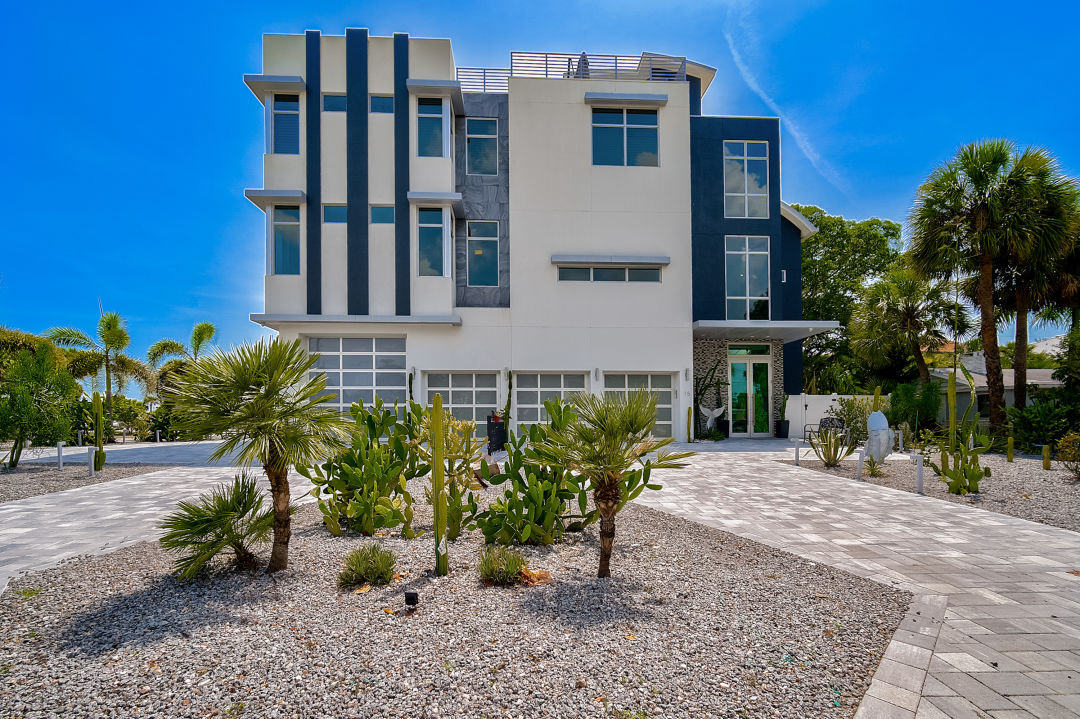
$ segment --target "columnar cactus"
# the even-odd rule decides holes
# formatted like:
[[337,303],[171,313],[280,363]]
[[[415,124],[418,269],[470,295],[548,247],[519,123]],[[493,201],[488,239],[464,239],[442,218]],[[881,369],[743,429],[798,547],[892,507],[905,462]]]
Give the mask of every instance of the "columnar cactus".
[[436,574],[442,576],[449,573],[447,526],[447,502],[444,473],[445,469],[444,448],[443,411],[441,394],[436,394],[434,398],[431,420],[432,501],[434,512],[434,526],[436,565]]
[[106,459],[106,454],[104,450],[104,430],[103,405],[100,393],[95,391],[93,395],[93,411],[94,433],[94,441],[97,448],[94,454],[94,471],[99,471],[104,467]]

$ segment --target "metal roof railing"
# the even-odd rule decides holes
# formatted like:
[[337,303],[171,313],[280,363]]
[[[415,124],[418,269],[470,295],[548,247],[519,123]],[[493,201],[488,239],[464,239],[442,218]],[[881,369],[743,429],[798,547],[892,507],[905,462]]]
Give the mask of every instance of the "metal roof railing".
[[459,67],[456,71],[456,76],[463,92],[494,93],[508,93],[508,81],[511,73],[510,69],[502,68],[489,68]]
[[457,68],[457,77],[463,92],[508,92],[508,77],[529,77],[534,78],[675,81],[686,81],[686,58],[649,54],[630,56],[571,53],[511,52],[511,68]]

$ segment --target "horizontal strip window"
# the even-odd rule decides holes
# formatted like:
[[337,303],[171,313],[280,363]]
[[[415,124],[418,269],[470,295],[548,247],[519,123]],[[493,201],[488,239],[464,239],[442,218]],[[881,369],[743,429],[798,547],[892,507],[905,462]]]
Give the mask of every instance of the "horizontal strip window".
[[347,205],[323,205],[323,223],[347,223]]
[[370,208],[370,220],[371,224],[388,224],[393,225],[395,222],[395,206],[386,206],[372,205]]
[[370,95],[370,112],[381,114],[393,114],[394,110],[394,97],[391,95]]
[[559,281],[606,282],[661,282],[661,269],[657,267],[574,267],[564,266],[558,268],[558,277]]
[[323,110],[329,112],[345,112],[347,109],[347,96],[339,94],[323,94]]

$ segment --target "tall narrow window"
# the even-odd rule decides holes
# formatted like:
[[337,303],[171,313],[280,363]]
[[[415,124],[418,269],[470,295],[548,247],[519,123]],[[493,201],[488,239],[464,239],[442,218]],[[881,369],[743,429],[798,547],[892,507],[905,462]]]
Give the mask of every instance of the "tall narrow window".
[[273,274],[300,274],[300,206],[274,206],[272,216],[273,260]]
[[732,218],[769,218],[768,155],[768,143],[763,141],[723,141],[724,161],[725,217]]
[[274,154],[299,154],[299,96],[294,94],[275,94],[273,98],[272,117],[272,150]]
[[498,119],[478,119],[468,118],[466,122],[466,152],[467,174],[480,175],[497,175],[498,170],[497,129]]
[[418,263],[420,276],[442,276],[444,272],[444,211],[440,208],[418,208]]
[[769,237],[759,236],[725,236],[726,254],[725,260],[726,274],[727,320],[770,320]]
[[439,98],[417,98],[417,140],[418,156],[423,157],[444,157],[444,136],[445,132],[444,123],[443,100]]
[[472,286],[499,286],[498,259],[498,222],[490,221],[468,221],[467,226],[467,285]]
[[658,166],[658,114],[656,110],[638,109],[617,109],[593,108],[592,115],[593,165],[631,166]]

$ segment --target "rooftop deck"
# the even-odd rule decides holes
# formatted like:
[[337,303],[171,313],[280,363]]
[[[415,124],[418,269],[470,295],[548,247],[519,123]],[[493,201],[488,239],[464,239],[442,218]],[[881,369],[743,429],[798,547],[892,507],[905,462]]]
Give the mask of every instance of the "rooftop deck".
[[685,57],[675,57],[651,53],[643,53],[639,56],[629,56],[580,53],[511,52],[511,68],[488,68],[460,67],[455,71],[463,92],[507,93],[510,77],[569,79],[636,80],[657,81],[685,81],[687,77],[687,61]]

